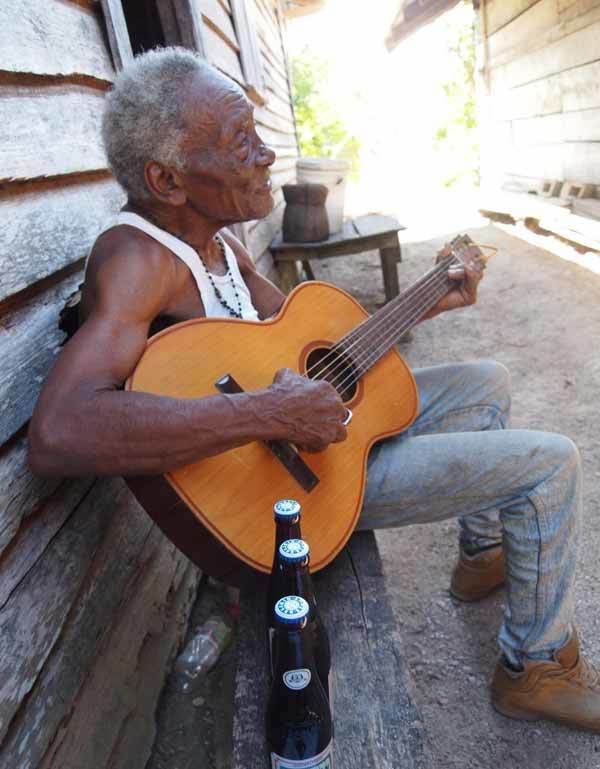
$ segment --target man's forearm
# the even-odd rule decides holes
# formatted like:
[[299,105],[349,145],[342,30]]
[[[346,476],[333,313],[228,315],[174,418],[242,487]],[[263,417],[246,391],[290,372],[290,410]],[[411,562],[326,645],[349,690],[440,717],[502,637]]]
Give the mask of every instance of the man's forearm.
[[31,420],[29,462],[35,474],[57,476],[158,474],[255,440],[278,437],[283,427],[278,417],[278,397],[271,388],[260,391],[235,395],[218,395],[197,399],[174,399],[150,394],[115,391],[99,391],[70,403],[62,414],[45,408],[45,416]]

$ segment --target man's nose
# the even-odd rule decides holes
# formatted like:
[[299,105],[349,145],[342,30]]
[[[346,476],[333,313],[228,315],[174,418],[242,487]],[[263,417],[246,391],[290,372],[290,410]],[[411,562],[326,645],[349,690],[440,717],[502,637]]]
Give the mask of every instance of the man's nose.
[[264,166],[270,166],[275,162],[276,158],[276,154],[271,148],[264,144],[261,144],[258,156],[258,164]]

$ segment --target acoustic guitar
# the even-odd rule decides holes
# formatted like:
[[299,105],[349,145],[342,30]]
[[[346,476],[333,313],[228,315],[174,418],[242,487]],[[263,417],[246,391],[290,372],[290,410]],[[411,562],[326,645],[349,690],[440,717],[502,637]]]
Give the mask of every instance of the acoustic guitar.
[[176,324],[150,338],[136,368],[126,384],[126,389],[182,398],[198,398],[224,392],[252,391],[270,386],[276,371],[285,366],[309,377],[328,380],[338,390],[347,409],[348,438],[318,453],[306,453],[283,441],[254,442],[170,471],[164,476],[126,479],[136,496],[169,538],[207,573],[233,583],[241,581],[245,565],[264,573],[271,571],[274,545],[273,502],[283,498],[294,498],[302,504],[302,531],[311,548],[311,570],[316,571],[328,564],[346,543],[357,523],[363,501],[368,451],[377,440],[400,433],[412,423],[418,412],[418,393],[412,373],[396,349],[396,343],[455,285],[447,277],[448,266],[481,259],[482,254],[466,235],[453,239],[450,251],[414,284],[371,316],[352,296],[332,285],[316,281],[302,283],[290,293],[277,316],[264,322],[203,318]]

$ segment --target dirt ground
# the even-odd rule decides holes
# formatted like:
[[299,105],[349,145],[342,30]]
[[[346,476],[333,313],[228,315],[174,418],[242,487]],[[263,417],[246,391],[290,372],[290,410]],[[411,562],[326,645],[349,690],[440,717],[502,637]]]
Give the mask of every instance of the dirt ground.
[[[576,599],[576,619],[585,653],[600,664],[600,586],[596,575],[600,545],[600,407],[600,275],[515,238],[493,225],[469,231],[478,242],[496,244],[501,250],[490,263],[477,307],[448,314],[418,326],[410,343],[402,345],[402,352],[413,366],[493,356],[510,368],[513,386],[513,426],[565,433],[577,443],[583,458],[585,478],[585,506]],[[495,637],[503,611],[503,591],[475,605],[464,605],[451,598],[447,590],[457,548],[457,524],[452,522],[381,532],[378,539],[389,582],[389,589],[405,645],[404,653],[412,674],[429,739],[429,769],[600,769],[600,738],[550,724],[511,721],[496,713],[489,704],[488,683],[497,658]],[[343,286],[370,307],[383,299],[378,257],[373,253],[354,259],[337,259],[317,265],[318,276]],[[404,262],[400,265],[401,286],[411,282],[430,266],[433,254],[454,232],[434,241],[403,245]]]

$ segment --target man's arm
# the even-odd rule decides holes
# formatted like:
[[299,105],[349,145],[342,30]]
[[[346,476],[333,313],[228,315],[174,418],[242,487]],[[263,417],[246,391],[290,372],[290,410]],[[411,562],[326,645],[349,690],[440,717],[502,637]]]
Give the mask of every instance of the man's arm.
[[309,450],[320,450],[345,436],[343,402],[327,382],[314,382],[285,369],[277,373],[273,385],[260,391],[195,399],[179,399],[120,390],[144,351],[150,323],[161,311],[169,293],[169,265],[160,254],[129,253],[108,257],[94,276],[94,307],[83,325],[61,353],[43,389],[31,422],[29,434],[29,460],[33,472],[40,475],[74,476],[88,474],[157,474],[257,439],[287,439]]

